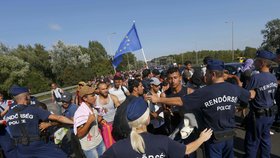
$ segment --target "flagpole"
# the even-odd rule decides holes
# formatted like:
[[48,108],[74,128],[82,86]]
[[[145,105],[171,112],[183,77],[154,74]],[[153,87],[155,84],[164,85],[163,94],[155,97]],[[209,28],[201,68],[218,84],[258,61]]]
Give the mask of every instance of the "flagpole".
[[147,60],[145,56],[144,49],[142,47],[141,51],[142,49],[142,52],[146,66],[147,69],[148,67]]

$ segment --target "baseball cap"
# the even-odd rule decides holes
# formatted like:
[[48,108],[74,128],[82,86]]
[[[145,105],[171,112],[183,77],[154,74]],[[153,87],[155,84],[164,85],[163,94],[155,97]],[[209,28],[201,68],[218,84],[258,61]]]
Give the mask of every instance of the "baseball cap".
[[207,66],[207,70],[214,70],[223,71],[225,67],[224,64],[224,62],[219,60],[213,59],[209,60],[208,59]]
[[86,86],[85,85],[87,84],[83,81],[81,81],[77,84],[80,85]]
[[29,92],[28,88],[24,87],[21,87],[17,85],[13,85],[10,89],[9,92],[12,96],[16,96],[22,93],[24,93]]
[[146,102],[145,101],[142,97],[138,97],[134,99],[128,104],[127,110],[126,112],[128,121],[134,121],[141,117],[146,111],[148,107]]
[[161,83],[158,78],[154,77],[153,76],[150,80],[150,84],[156,85],[156,86],[161,84]]
[[277,56],[273,53],[269,51],[264,50],[260,50],[256,52],[256,57],[261,58],[267,59],[270,60],[274,60],[276,57]]
[[89,94],[93,94],[95,92],[94,88],[87,86],[83,86],[79,91],[79,96],[82,97]]
[[68,92],[64,92],[61,97],[61,101],[64,102],[70,102],[72,99],[72,94]]

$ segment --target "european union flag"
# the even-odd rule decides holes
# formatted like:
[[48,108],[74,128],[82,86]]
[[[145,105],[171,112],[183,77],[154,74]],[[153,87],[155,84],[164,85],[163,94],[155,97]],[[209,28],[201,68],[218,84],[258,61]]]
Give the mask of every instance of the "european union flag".
[[134,23],[132,27],[130,30],[122,41],[116,53],[112,62],[112,63],[115,69],[121,62],[122,60],[122,55],[127,53],[132,52],[137,50],[142,49],[142,48],[137,32],[135,25]]

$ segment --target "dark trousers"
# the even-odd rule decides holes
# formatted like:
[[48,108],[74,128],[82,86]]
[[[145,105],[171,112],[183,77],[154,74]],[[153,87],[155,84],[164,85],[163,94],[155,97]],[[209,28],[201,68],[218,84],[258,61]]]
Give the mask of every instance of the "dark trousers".
[[213,143],[211,140],[211,138],[209,141],[205,142],[205,149],[206,157],[209,158],[234,158],[233,145],[233,138],[230,139],[216,143]]
[[10,158],[16,157],[16,149],[12,139],[11,140],[10,136],[4,127],[1,127],[0,130],[0,145],[4,153],[4,156],[8,158],[12,157]]
[[[262,116],[258,118],[256,118],[255,125],[256,123],[255,132],[254,129],[253,125],[254,123],[252,117],[253,113],[249,113],[247,125],[246,129],[245,142],[245,153],[246,151],[245,157],[252,158],[257,156],[258,150],[259,148],[260,152],[260,157],[264,157],[265,158],[270,157],[271,144],[270,135],[270,129],[272,125],[274,118],[273,116],[271,117]],[[254,137],[254,133],[256,134]]]
[[32,142],[28,145],[24,145],[20,144],[17,145],[17,157],[22,158],[60,158],[67,158],[67,156],[62,150],[58,148],[53,144],[48,143],[48,144],[42,141],[35,141],[37,142]]

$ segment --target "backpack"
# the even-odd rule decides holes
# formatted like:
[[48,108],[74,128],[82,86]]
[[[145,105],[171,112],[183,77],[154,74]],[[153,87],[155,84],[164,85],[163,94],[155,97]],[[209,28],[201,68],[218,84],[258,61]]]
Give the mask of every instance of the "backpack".
[[112,135],[114,139],[115,140],[117,141],[128,137],[131,131],[131,129],[128,124],[128,122],[126,116],[126,112],[128,104],[135,98],[137,98],[134,96],[128,96],[124,102],[117,108],[113,123]]
[[[56,102],[61,102],[61,98],[56,97],[54,90],[53,92],[52,92]],[[62,93],[60,88],[59,87],[58,91],[62,97]]]
[[121,89],[126,97],[127,97],[127,94],[126,94],[124,89],[122,85],[121,88]]

